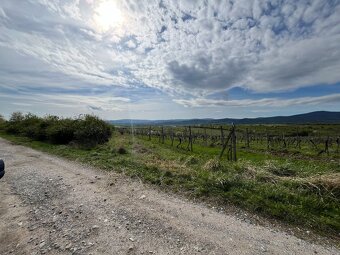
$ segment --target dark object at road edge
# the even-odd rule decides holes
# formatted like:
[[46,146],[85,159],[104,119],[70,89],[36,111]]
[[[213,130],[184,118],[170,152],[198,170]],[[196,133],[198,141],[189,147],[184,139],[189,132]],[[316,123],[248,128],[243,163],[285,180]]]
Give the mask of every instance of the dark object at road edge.
[[1,158],[0,161],[0,179],[4,176],[5,172],[5,165],[3,160]]

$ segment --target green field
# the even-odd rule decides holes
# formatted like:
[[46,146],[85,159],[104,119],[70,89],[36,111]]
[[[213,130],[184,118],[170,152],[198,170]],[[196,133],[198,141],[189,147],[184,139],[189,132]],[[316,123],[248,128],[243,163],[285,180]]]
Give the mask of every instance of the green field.
[[340,231],[340,165],[339,154],[334,153],[330,156],[322,155],[293,153],[289,150],[283,153],[261,150],[238,148],[238,162],[228,161],[224,156],[220,161],[218,157],[221,147],[206,147],[195,143],[193,152],[171,145],[170,140],[166,140],[162,145],[156,137],[149,140],[145,137],[139,137],[126,134],[121,135],[117,130],[108,143],[89,149],[84,149],[70,145],[54,145],[25,138],[1,133],[1,136],[9,140],[60,156],[86,163],[105,170],[120,172],[132,177],[137,177],[144,181],[161,187],[162,189],[180,193],[190,197],[213,201],[221,205],[233,204],[251,212],[297,226],[302,226],[326,235],[336,237]]

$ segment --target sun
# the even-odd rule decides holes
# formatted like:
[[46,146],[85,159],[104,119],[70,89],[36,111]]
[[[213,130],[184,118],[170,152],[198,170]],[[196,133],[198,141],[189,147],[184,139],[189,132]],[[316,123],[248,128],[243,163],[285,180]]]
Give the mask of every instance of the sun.
[[116,2],[113,0],[103,0],[105,1],[101,1],[97,8],[95,8],[94,13],[94,21],[96,25],[102,32],[106,32],[111,29],[115,28],[121,25],[123,21],[123,15],[121,11],[117,6]]

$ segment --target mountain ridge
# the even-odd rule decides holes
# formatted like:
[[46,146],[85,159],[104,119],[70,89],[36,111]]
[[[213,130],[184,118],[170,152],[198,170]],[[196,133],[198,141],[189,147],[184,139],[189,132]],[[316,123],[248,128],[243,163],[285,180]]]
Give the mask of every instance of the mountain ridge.
[[180,119],[156,120],[130,119],[110,120],[108,122],[115,125],[192,125],[215,124],[232,124],[230,123],[239,124],[340,124],[340,112],[319,111],[305,113],[287,116],[260,117],[254,118],[244,118],[240,119],[234,118],[223,118],[219,119],[207,118]]

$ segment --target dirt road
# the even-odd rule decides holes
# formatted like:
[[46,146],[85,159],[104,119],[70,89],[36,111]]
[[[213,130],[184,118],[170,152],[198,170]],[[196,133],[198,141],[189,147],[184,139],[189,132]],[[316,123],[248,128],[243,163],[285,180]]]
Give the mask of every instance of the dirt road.
[[258,226],[242,221],[231,215],[227,215],[177,197],[154,190],[138,182],[117,174],[110,174],[58,158],[21,146],[14,145],[0,138],[0,157],[6,161],[6,175],[0,182],[0,254],[7,254],[309,254],[340,254],[339,250],[306,242],[286,233]]

